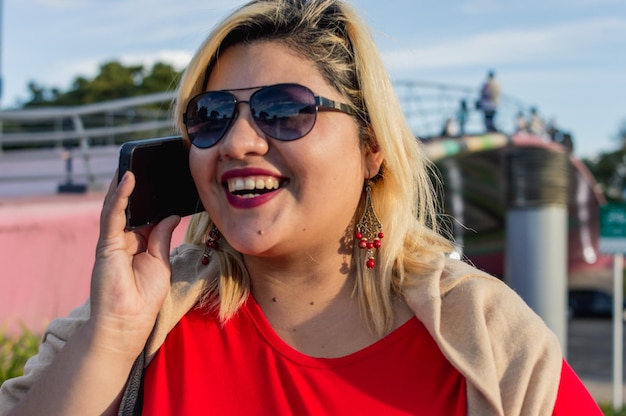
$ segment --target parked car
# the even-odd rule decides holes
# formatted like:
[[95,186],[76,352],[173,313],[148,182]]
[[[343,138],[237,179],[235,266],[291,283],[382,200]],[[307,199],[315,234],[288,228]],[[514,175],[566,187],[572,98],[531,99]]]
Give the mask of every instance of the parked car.
[[[600,289],[592,288],[577,288],[568,290],[568,318],[578,317],[591,318],[611,318],[613,315],[613,298],[612,294]],[[622,318],[626,322],[626,301],[624,301],[622,308]]]

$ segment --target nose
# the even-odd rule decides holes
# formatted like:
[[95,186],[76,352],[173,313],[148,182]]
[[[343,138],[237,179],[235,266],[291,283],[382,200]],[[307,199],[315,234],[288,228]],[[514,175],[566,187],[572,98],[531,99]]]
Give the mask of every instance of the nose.
[[[218,144],[220,147],[220,154],[221,158],[241,159],[246,156],[255,154],[260,155],[265,154],[268,150],[269,143],[267,138],[253,120],[248,101],[238,101],[235,113],[232,121],[222,140]],[[240,104],[247,104],[243,106]]]

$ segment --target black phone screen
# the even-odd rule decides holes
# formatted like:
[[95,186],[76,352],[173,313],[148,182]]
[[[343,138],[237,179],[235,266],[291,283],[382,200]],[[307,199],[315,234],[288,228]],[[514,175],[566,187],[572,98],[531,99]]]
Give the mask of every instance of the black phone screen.
[[204,210],[191,175],[188,162],[189,154],[188,149],[181,136],[168,137],[135,141],[123,144],[120,151],[119,174],[119,180],[127,169],[134,173],[136,180],[136,185],[130,197],[126,211],[127,229],[135,229],[156,223],[170,215],[186,216]]

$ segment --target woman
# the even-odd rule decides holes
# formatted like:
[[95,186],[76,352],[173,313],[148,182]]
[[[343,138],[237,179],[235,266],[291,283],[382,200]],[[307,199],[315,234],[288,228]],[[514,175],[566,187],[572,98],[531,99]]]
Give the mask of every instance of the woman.
[[600,412],[583,386],[563,360],[557,340],[538,317],[505,284],[465,264],[445,257],[453,245],[437,233],[434,199],[427,164],[404,119],[368,31],[353,9],[339,0],[270,0],[249,2],[219,24],[194,56],[181,82],[175,112],[178,126],[190,144],[190,168],[206,211],[191,220],[185,242],[168,257],[170,237],[179,218],[169,217],[151,229],[125,234],[124,208],[135,183],[132,174],[126,174],[118,186],[112,185],[104,203],[90,302],[65,319],[51,324],[38,355],[28,364],[25,376],[6,383],[2,390],[3,410],[16,406],[15,414],[103,414],[143,412],[147,414],[481,414],[566,414],[568,406]]

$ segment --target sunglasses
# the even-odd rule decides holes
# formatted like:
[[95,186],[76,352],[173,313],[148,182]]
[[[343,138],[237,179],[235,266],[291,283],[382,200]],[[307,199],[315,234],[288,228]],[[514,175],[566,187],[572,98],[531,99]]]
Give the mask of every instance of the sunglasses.
[[245,103],[249,105],[252,117],[255,123],[263,133],[272,138],[283,141],[291,141],[301,138],[309,133],[314,127],[318,111],[334,111],[352,115],[357,113],[347,105],[316,95],[308,88],[299,84],[289,83],[261,87],[251,95],[248,101],[239,100],[230,91],[248,90],[252,88],[245,88],[226,91],[210,91],[199,94],[192,98],[188,104],[183,119],[188,137],[193,145],[199,148],[209,148],[215,145],[226,133],[236,117],[238,105]]

